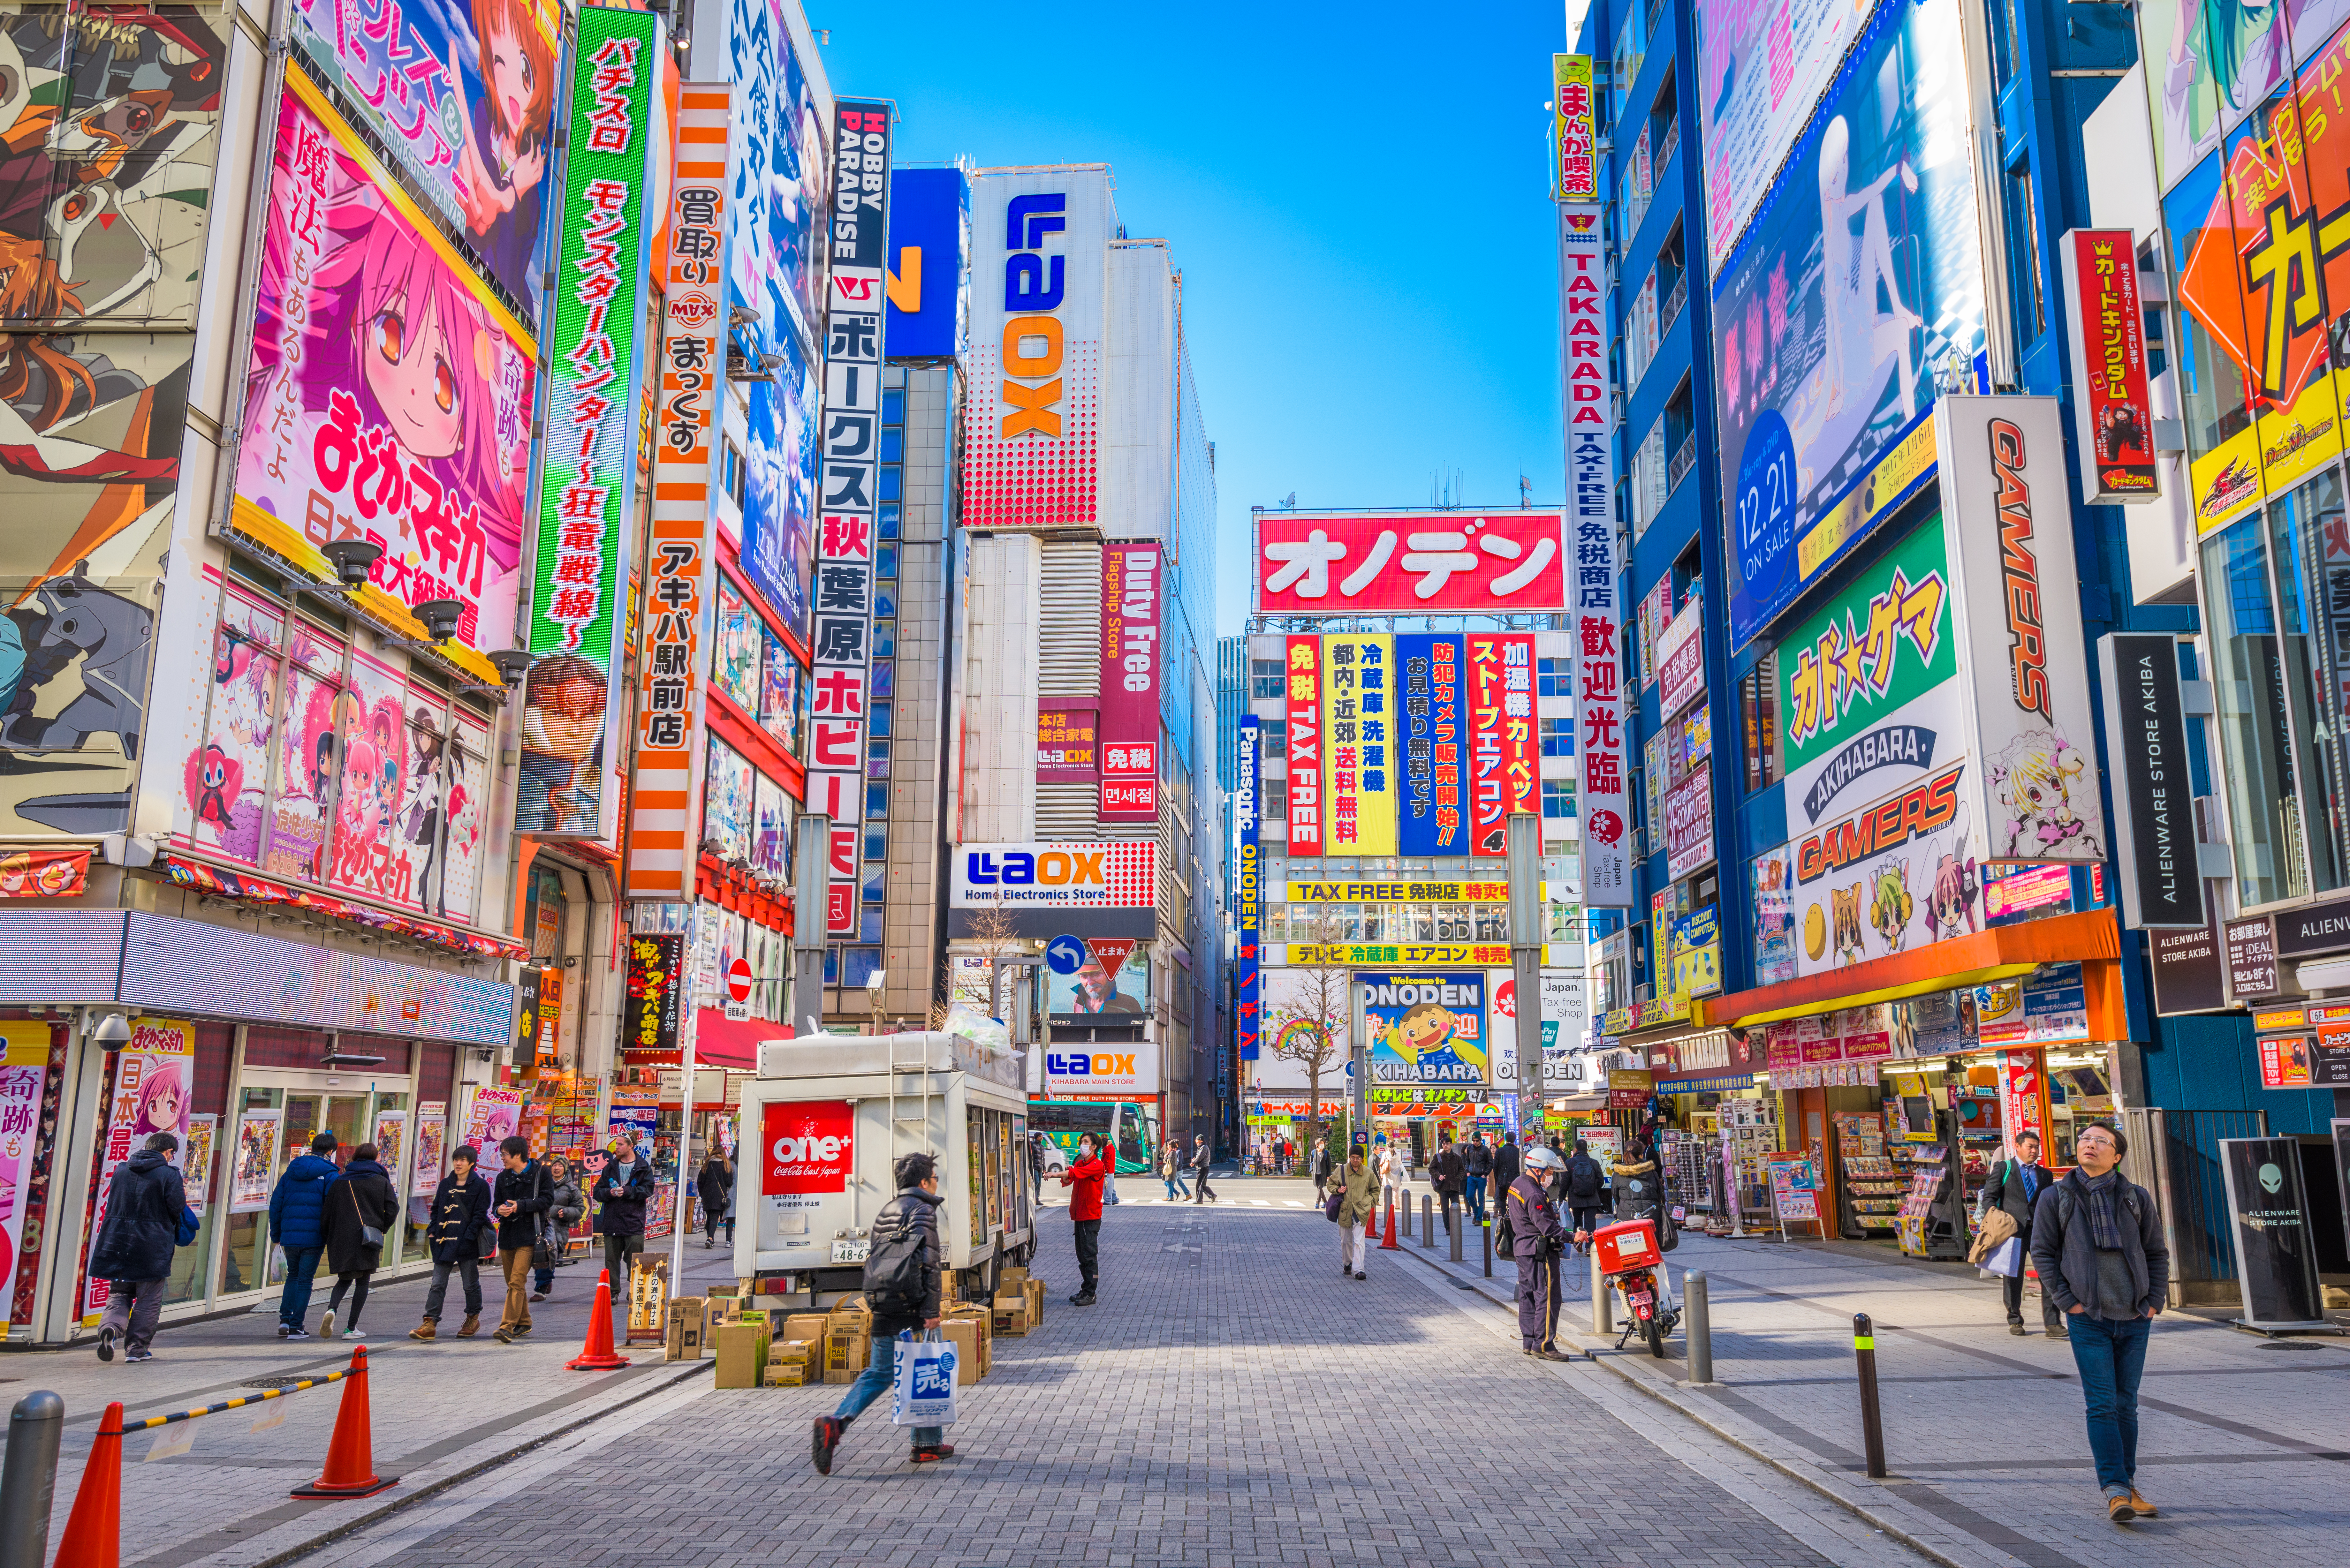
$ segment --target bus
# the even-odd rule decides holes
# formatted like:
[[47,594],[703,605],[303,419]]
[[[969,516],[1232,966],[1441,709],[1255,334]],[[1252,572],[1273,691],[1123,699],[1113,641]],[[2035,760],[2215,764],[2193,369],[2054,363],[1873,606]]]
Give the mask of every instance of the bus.
[[1159,1138],[1156,1106],[1133,1102],[1031,1100],[1029,1110],[1029,1130],[1042,1135],[1041,1170],[1047,1175],[1056,1174],[1074,1161],[1079,1136],[1089,1132],[1100,1138],[1115,1138],[1118,1174],[1155,1174]]

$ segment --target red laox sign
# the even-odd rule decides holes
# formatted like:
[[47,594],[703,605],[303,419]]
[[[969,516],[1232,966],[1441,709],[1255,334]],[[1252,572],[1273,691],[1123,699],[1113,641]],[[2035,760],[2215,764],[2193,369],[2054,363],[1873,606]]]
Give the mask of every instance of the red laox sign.
[[1458,612],[1495,614],[1556,613],[1567,607],[1565,562],[1561,545],[1562,517],[1556,513],[1516,512],[1482,516],[1455,511],[1417,514],[1341,515],[1283,512],[1257,516],[1257,607],[1263,614],[1340,616]]
[[1103,607],[1100,659],[1100,819],[1106,821],[1156,821],[1158,816],[1157,773],[1159,720],[1164,555],[1160,545],[1150,543],[1108,543],[1103,549]]

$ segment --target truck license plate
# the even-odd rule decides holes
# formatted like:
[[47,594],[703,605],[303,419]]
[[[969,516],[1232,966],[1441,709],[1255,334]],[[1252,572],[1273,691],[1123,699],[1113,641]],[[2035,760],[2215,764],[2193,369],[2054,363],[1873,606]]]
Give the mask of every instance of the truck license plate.
[[831,1244],[831,1262],[837,1264],[861,1263],[867,1261],[870,1244],[868,1239],[837,1239]]

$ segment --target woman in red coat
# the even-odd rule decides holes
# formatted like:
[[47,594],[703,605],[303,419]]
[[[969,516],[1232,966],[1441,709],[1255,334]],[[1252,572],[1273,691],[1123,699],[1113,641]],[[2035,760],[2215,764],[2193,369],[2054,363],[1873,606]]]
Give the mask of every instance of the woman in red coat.
[[1098,1268],[1098,1241],[1103,1208],[1103,1185],[1111,1169],[1091,1133],[1079,1138],[1076,1161],[1059,1176],[1064,1188],[1073,1188],[1069,1205],[1075,1231],[1075,1248],[1081,1276],[1081,1290],[1070,1298],[1073,1305],[1095,1304]]

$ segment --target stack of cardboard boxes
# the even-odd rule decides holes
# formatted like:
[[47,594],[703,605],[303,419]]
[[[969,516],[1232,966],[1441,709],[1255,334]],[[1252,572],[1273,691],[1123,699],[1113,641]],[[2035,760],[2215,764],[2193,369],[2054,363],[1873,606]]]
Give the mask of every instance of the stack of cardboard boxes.
[[1020,1336],[1041,1325],[1044,1311],[1044,1282],[1031,1277],[1025,1268],[1007,1265],[1003,1271],[992,1310],[993,1331],[999,1334]]
[[[743,1388],[852,1384],[863,1374],[872,1354],[873,1316],[862,1295],[848,1297],[827,1312],[785,1312],[778,1297],[749,1295],[743,1286],[712,1286],[707,1297],[671,1298],[666,1310],[668,1358],[714,1357],[717,1388]],[[998,1334],[1024,1335],[1042,1323],[1045,1283],[1019,1267],[1006,1267],[993,1302],[962,1302],[953,1272],[948,1273],[941,1298],[941,1335],[956,1347],[960,1378],[972,1383],[992,1373],[993,1338]]]

